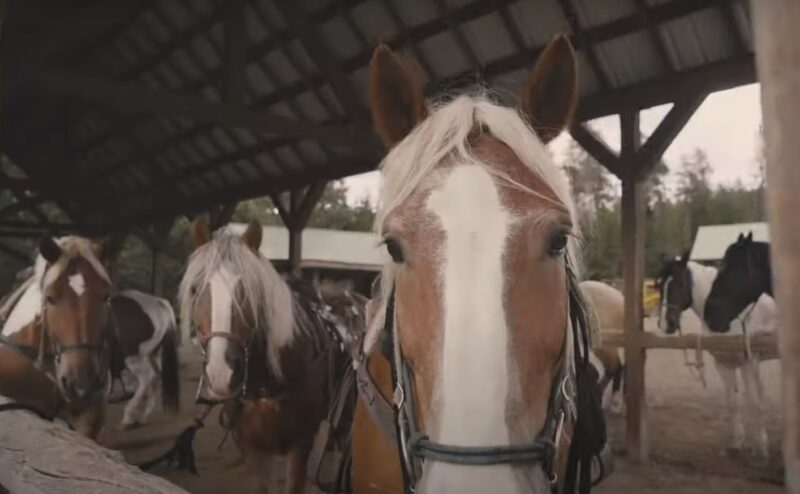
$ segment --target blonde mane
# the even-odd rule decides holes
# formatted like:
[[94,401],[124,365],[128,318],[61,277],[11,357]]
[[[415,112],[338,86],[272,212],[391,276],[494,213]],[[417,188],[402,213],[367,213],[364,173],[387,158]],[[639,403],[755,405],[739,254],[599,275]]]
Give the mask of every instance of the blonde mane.
[[[241,297],[233,297],[235,310],[248,319],[254,321],[257,328],[264,332],[259,336],[266,337],[268,358],[271,371],[280,378],[283,374],[280,363],[280,350],[292,342],[297,331],[305,327],[301,313],[288,285],[268,260],[245,245],[239,236],[226,229],[221,229],[214,233],[213,239],[197,249],[190,257],[179,288],[180,324],[184,335],[190,335],[194,311],[204,287],[209,283],[212,275],[220,269],[225,268],[239,277]],[[245,307],[250,310],[251,314],[244,314]]]
[[[499,181],[546,199],[542,194],[522,185],[483,162],[472,151],[469,138],[477,131],[490,134],[510,148],[525,166],[551,189],[561,206],[567,209],[574,226],[569,242],[568,258],[574,272],[579,265],[579,249],[576,241],[578,224],[575,209],[566,177],[556,166],[546,148],[534,131],[514,109],[499,106],[484,95],[463,95],[447,103],[431,105],[428,117],[390,151],[380,165],[382,181],[380,197],[374,227],[376,233],[381,234],[387,217],[415,191],[440,163],[450,161],[482,166]],[[368,351],[375,342],[383,323],[385,304],[393,285],[394,263],[387,259],[382,272],[378,307],[373,311],[364,345]]]
[[82,237],[72,236],[68,236],[57,239],[56,242],[63,251],[62,256],[53,264],[45,269],[46,263],[40,254],[35,263],[35,275],[41,282],[41,287],[45,288],[49,286],[61,276],[71,261],[78,258],[82,258],[87,261],[101,278],[110,284],[111,282],[109,275],[102,263],[97,256],[90,240]]

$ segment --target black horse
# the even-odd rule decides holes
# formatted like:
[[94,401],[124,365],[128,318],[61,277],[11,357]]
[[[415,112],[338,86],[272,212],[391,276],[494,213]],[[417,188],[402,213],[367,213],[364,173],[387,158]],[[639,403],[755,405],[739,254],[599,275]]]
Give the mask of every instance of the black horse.
[[710,330],[714,332],[728,332],[731,321],[744,311],[746,307],[757,301],[760,296],[765,293],[772,296],[772,276],[768,243],[753,241],[752,232],[746,236],[740,234],[736,242],[727,248],[719,271],[706,302],[704,310],[704,318]]

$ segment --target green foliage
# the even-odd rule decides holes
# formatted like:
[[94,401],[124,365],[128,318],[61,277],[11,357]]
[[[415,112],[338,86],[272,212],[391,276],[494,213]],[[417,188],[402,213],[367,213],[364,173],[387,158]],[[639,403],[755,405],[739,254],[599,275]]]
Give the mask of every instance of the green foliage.
[[[660,266],[663,255],[679,255],[690,247],[699,225],[764,221],[763,196],[764,192],[763,159],[754,176],[755,187],[749,187],[739,181],[731,185],[712,187],[709,181],[711,165],[705,152],[698,149],[683,157],[677,176],[677,187],[673,194],[667,188],[668,167],[662,162],[658,163],[648,178],[648,189],[645,258],[647,276],[655,276]],[[621,214],[618,181],[574,143],[567,153],[567,161],[564,165],[578,208],[585,249],[584,258],[585,276],[597,279],[613,279],[621,276],[622,257],[621,234]]]

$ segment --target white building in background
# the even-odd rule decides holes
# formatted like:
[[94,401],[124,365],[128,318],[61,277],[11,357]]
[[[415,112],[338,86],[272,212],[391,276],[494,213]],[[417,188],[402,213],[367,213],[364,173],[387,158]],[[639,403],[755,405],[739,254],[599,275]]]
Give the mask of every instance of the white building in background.
[[756,223],[744,223],[720,225],[705,225],[698,228],[690,255],[691,260],[704,263],[715,263],[721,261],[728,246],[735,242],[740,234],[746,235],[752,232],[754,241],[769,242],[769,231],[767,222],[758,222]]
[[[379,245],[380,238],[372,232],[357,232],[315,228],[305,228],[303,233],[301,261],[300,266],[305,278],[314,279],[349,280],[355,289],[367,295],[372,281],[380,271],[387,258],[386,250]],[[264,226],[260,252],[274,263],[279,270],[288,267],[289,233],[284,226]],[[243,223],[231,223],[227,227],[234,232],[243,233],[247,226]]]

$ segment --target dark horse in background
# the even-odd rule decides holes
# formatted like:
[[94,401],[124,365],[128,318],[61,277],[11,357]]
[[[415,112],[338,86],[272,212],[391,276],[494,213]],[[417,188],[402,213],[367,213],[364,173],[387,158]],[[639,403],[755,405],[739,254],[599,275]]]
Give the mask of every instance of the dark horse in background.
[[729,330],[731,322],[748,307],[757,301],[762,294],[772,295],[772,276],[768,243],[753,241],[752,232],[747,235],[740,234],[736,242],[728,247],[706,302],[703,316],[706,323],[711,331],[723,333]]

